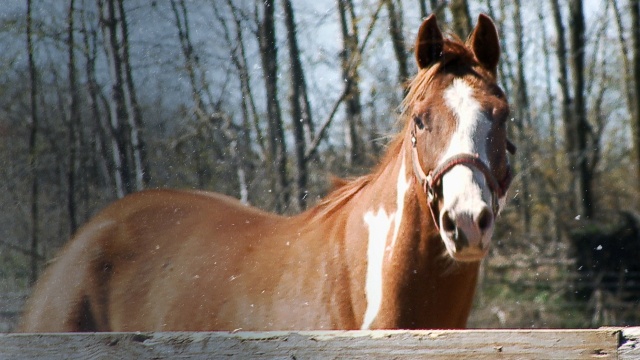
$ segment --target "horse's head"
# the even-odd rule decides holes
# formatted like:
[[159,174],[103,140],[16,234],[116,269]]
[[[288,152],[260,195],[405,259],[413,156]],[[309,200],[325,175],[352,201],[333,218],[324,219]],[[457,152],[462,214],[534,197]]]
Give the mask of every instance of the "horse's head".
[[506,125],[509,109],[505,95],[496,83],[496,73],[500,52],[497,31],[491,19],[484,15],[479,16],[478,23],[466,43],[455,40],[445,39],[437,25],[436,18],[432,15],[422,23],[416,42],[415,55],[420,71],[412,83],[405,101],[405,111],[413,147],[412,155],[415,173],[424,186],[431,211],[449,255],[458,261],[479,261],[486,255],[494,229],[494,223],[502,205],[511,177],[506,151],[513,147],[506,138]]

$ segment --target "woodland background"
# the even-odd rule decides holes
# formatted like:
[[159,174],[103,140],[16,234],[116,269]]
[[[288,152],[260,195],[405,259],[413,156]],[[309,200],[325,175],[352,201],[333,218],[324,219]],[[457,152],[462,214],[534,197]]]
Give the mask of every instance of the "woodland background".
[[2,299],[21,299],[48,261],[79,226],[109,202],[139,189],[161,187],[206,189],[225,193],[264,209],[290,215],[312,205],[329,190],[329,174],[347,177],[366,173],[384,151],[386,143],[398,128],[396,118],[405,83],[416,70],[411,49],[421,19],[435,12],[443,29],[466,39],[480,11],[493,17],[500,32],[503,50],[499,71],[501,84],[511,103],[510,136],[519,149],[512,159],[517,175],[510,191],[510,202],[498,223],[491,254],[483,264],[471,327],[591,327],[640,323],[640,215],[640,5],[638,0],[544,0],[535,2],[516,0],[241,0],[137,0],[9,0],[0,9],[0,284],[0,316],[14,321],[20,306],[2,308]]

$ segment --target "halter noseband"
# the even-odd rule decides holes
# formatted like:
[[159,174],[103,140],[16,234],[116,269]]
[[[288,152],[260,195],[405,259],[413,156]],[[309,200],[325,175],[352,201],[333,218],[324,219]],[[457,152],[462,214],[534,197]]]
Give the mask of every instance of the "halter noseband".
[[[427,195],[428,204],[436,228],[439,232],[439,227],[438,222],[435,216],[437,203],[436,199],[437,195],[436,189],[440,184],[444,175],[454,167],[458,165],[464,165],[470,168],[475,168],[483,174],[491,191],[493,212],[494,216],[498,213],[499,208],[498,199],[504,197],[513,177],[510,164],[507,162],[507,170],[504,178],[498,181],[487,165],[480,159],[478,154],[473,155],[464,153],[455,155],[450,157],[434,169],[430,171],[428,175],[423,171],[418,159],[417,140],[415,126],[411,131],[412,153],[412,163],[414,172],[424,191]],[[507,139],[507,151],[511,153],[515,153],[515,145]]]

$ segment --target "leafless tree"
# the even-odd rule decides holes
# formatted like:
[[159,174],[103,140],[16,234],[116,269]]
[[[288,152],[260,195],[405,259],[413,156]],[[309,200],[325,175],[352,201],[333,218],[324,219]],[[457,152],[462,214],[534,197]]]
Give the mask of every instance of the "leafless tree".
[[453,23],[453,30],[460,38],[464,39],[470,34],[472,29],[472,25],[469,7],[467,0],[451,0],[449,6],[452,15]]
[[409,79],[408,66],[408,53],[403,33],[403,20],[402,1],[396,0],[385,0],[385,2],[389,17],[389,33],[398,66],[398,82],[401,86]]
[[569,6],[570,42],[571,46],[570,59],[573,90],[573,118],[570,135],[573,139],[574,148],[572,152],[574,154],[571,166],[574,170],[574,185],[576,204],[576,210],[586,218],[592,218],[594,205],[591,186],[592,180],[592,175],[589,164],[590,156],[588,140],[591,130],[587,118],[586,104],[584,95],[585,91],[584,69],[585,55],[585,26],[582,0],[570,0]]
[[146,182],[146,157],[144,151],[144,142],[141,136],[140,130],[142,123],[140,110],[136,99],[129,57],[128,33],[124,8],[122,0],[98,0],[101,17],[100,21],[103,34],[104,46],[107,56],[112,84],[109,104],[112,151],[114,163],[114,173],[117,196],[121,197],[134,191],[144,189]]
[[308,167],[308,159],[306,155],[308,144],[313,135],[313,125],[305,77],[300,58],[300,52],[297,39],[297,31],[292,3],[291,0],[282,0],[287,33],[290,67],[290,91],[289,98],[291,110],[291,117],[293,130],[296,164],[296,185],[295,189],[296,193],[294,197],[298,209],[305,209],[307,205]]
[[278,95],[278,65],[275,20],[275,0],[256,1],[256,14],[257,18],[259,47],[266,93],[268,124],[268,133],[269,155],[267,162],[271,168],[272,188],[276,198],[276,211],[283,212],[290,202],[289,183],[287,165],[287,153],[280,105]]
[[633,145],[635,149],[636,159],[636,167],[638,179],[637,178],[636,184],[640,189],[640,1],[636,0],[631,0],[631,8],[630,10],[632,22],[631,26],[633,55],[633,80],[635,99],[632,114],[632,120],[631,124],[633,136]]
[[38,272],[38,263],[39,233],[38,229],[39,221],[39,182],[37,169],[39,120],[37,104],[38,104],[38,73],[36,68],[33,39],[34,35],[32,7],[33,5],[31,0],[27,0],[26,26],[27,46],[28,62],[30,81],[30,113],[31,119],[29,141],[29,168],[31,172],[31,197],[30,201],[31,205],[31,234],[30,253],[31,257],[30,261],[31,265],[29,281],[32,285],[36,281]]
[[69,151],[69,156],[67,172],[68,191],[67,196],[67,203],[70,233],[74,233],[78,227],[77,218],[77,212],[76,195],[77,189],[76,184],[78,161],[77,155],[80,126],[79,91],[76,71],[75,48],[76,44],[74,39],[75,11],[75,0],[70,0],[68,9],[67,22],[68,26],[67,33],[68,61],[69,93],[69,117],[68,121]]
[[340,19],[340,25],[343,41],[343,48],[340,55],[343,79],[345,83],[346,103],[346,117],[345,121],[347,158],[347,166],[358,164],[363,162],[363,147],[358,131],[361,127],[362,121],[362,108],[360,99],[359,74],[357,67],[361,56],[358,52],[358,29],[354,6],[352,0],[337,0]]

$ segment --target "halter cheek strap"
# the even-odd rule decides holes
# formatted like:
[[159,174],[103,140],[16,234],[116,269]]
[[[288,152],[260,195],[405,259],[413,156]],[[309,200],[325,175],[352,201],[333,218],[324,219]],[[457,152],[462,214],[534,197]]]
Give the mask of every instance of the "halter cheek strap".
[[[411,131],[412,153],[412,164],[416,177],[427,196],[430,212],[437,230],[439,231],[439,226],[435,214],[437,212],[436,189],[439,186],[444,175],[454,167],[458,165],[462,165],[475,168],[483,174],[492,194],[493,211],[494,215],[498,213],[499,208],[498,199],[504,197],[513,177],[510,164],[507,161],[507,170],[504,178],[498,181],[487,165],[479,158],[478,154],[461,154],[455,155],[447,159],[427,175],[423,170],[418,159],[417,140],[415,129]],[[515,147],[511,142],[507,140],[507,149],[511,154],[515,153]]]

